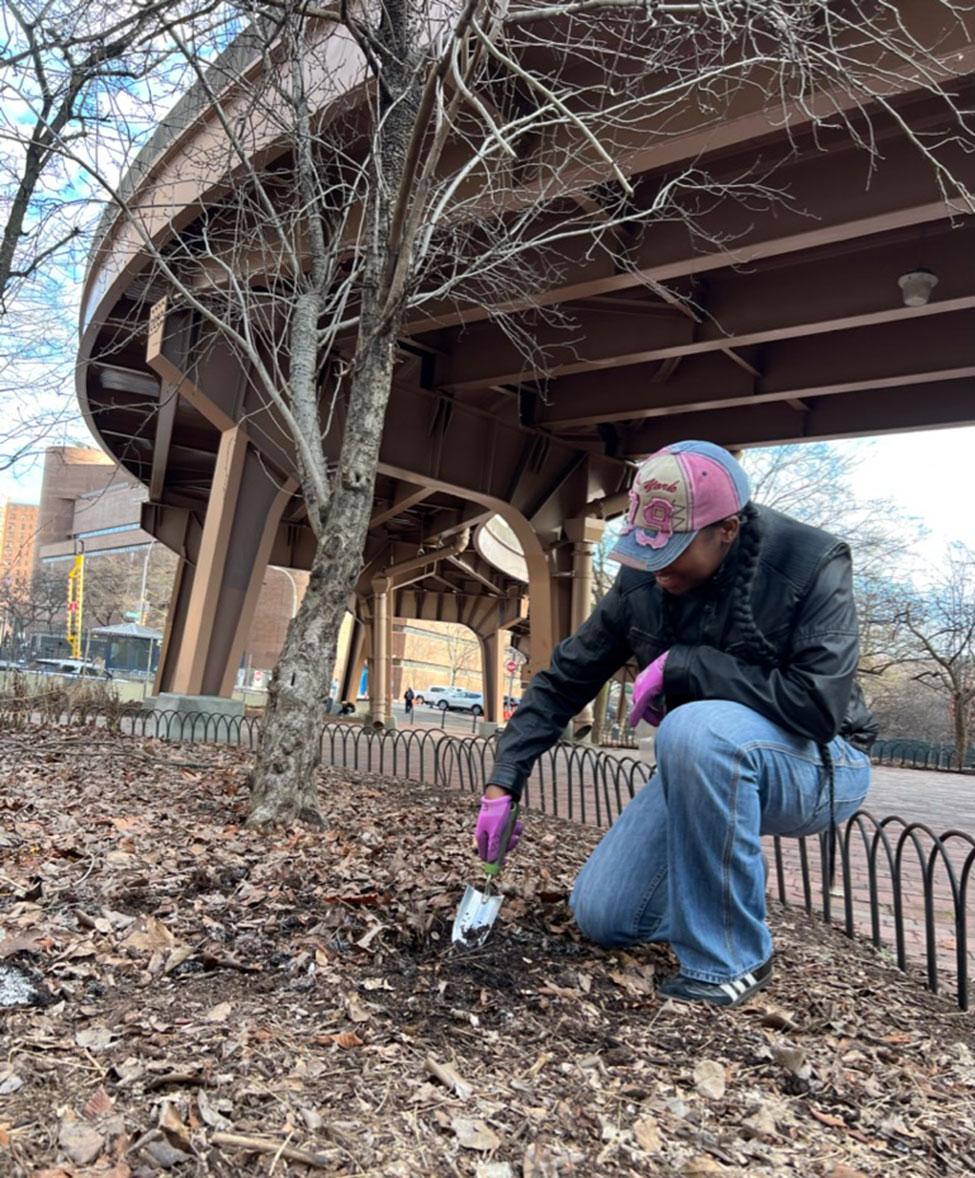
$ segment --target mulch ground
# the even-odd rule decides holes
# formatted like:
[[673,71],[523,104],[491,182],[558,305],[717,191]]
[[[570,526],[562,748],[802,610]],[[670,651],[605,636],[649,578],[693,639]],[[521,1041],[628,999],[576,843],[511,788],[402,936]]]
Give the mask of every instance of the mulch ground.
[[934,1175],[975,1173],[975,1027],[972,1019],[891,967],[881,955],[793,912],[773,912],[777,957],[775,985],[751,1005],[731,1012],[660,1003],[653,980],[674,967],[664,949],[606,952],[580,939],[566,905],[567,890],[596,835],[566,822],[535,816],[504,877],[506,900],[491,940],[475,952],[450,946],[450,925],[464,883],[479,877],[470,845],[473,800],[364,773],[328,769],[320,779],[326,829],[264,835],[243,829],[249,754],[219,747],[181,747],[75,731],[0,736],[0,1174],[34,1178],[290,1174],[560,1178],[595,1175]]

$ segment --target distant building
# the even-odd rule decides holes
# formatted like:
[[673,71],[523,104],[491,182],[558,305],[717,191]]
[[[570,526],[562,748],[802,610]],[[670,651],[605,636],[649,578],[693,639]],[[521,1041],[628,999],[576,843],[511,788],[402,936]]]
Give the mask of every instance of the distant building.
[[14,594],[26,591],[30,585],[33,569],[39,510],[36,505],[9,502],[0,500],[0,582],[6,591]]

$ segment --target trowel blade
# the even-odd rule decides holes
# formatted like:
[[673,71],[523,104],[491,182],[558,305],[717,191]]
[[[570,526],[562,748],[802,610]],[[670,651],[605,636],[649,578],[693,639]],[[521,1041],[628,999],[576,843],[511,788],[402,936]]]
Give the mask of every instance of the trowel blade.
[[460,943],[469,948],[479,947],[486,941],[501,906],[503,897],[497,894],[485,894],[468,884],[456,913],[452,931],[452,943]]

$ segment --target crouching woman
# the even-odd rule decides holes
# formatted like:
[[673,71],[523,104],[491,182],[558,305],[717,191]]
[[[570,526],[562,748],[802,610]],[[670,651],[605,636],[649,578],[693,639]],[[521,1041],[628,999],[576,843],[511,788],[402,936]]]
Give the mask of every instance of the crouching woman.
[[869,750],[877,729],[856,682],[858,632],[849,547],[837,537],[751,502],[748,476],[727,450],[703,441],[673,443],[646,460],[635,476],[626,523],[612,555],[622,566],[614,585],[587,621],[555,650],[550,668],[536,675],[502,736],[478,817],[476,843],[487,860],[538,756],[555,743],[567,723],[621,666],[634,657],[642,669],[635,682],[631,723],[643,719],[656,726],[656,772],[602,839],[577,878],[570,903],[582,932],[604,946],[668,940],[680,962],[680,972],[660,985],[663,997],[732,1007],[767,985],[772,974],[772,943],[767,924],[761,835],[806,836],[830,829],[857,811],[869,790]]

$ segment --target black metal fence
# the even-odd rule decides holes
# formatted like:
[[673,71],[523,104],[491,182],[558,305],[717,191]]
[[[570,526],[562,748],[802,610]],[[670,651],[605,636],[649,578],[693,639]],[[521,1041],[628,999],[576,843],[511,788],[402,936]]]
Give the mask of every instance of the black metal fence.
[[[769,839],[771,892],[785,906],[799,905],[852,936],[866,936],[878,950],[890,952],[902,971],[922,963],[927,986],[935,992],[950,986],[961,1009],[968,1009],[970,956],[968,940],[969,883],[975,861],[975,838],[955,829],[939,834],[924,824],[860,811],[839,830],[833,880],[829,880],[827,838]],[[493,765],[495,738],[455,736],[438,729],[414,729],[393,732],[348,722],[326,722],[320,737],[323,763],[478,794]],[[524,791],[524,805],[542,812],[600,828],[608,827],[649,777],[653,768],[641,760],[562,742],[539,759]],[[0,730],[39,725],[65,727],[94,726],[133,736],[180,742],[218,742],[255,749],[261,722],[256,718],[146,711],[113,713],[82,711],[54,715],[0,708]]]
[[871,750],[871,757],[874,763],[888,766],[946,771],[975,772],[975,749],[970,747],[960,767],[954,744],[929,742],[909,739],[877,740]]

